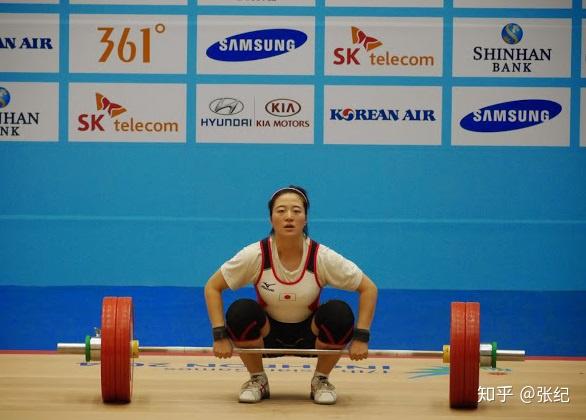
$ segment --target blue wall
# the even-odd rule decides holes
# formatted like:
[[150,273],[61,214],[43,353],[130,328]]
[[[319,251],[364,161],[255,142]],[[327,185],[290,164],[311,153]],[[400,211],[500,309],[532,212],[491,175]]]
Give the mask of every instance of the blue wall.
[[[580,93],[586,82],[581,76],[581,28],[585,14],[581,1],[575,0],[571,9],[458,9],[448,0],[442,8],[327,8],[322,0],[313,7],[202,7],[192,0],[185,6],[113,6],[71,5],[66,0],[54,5],[0,5],[0,13],[59,13],[61,21],[60,73],[0,73],[0,80],[12,82],[44,81],[60,83],[59,141],[55,143],[0,142],[0,285],[154,285],[201,286],[219,265],[243,246],[264,236],[269,230],[265,201],[276,188],[291,183],[304,185],[313,201],[310,216],[311,235],[357,262],[382,288],[496,290],[586,290],[586,148],[580,146]],[[198,14],[316,15],[316,76],[231,76],[195,74],[195,22]],[[294,83],[315,85],[315,145],[252,145],[196,143],[195,121],[191,116],[198,83]],[[68,74],[68,21],[71,13],[186,14],[189,22],[187,75]],[[334,16],[413,16],[444,17],[443,77],[344,77],[323,75],[324,18]],[[323,144],[323,87],[330,84],[443,86],[442,144],[438,146],[335,146]],[[571,76],[567,78],[452,78],[452,21],[458,17],[529,17],[572,19],[572,47]],[[68,141],[68,87],[70,82],[185,83],[187,87],[187,144],[72,143]],[[571,92],[570,147],[451,147],[451,88],[457,86],[490,86],[503,91],[513,86],[538,87],[565,87]]]
[[[201,287],[218,266],[245,245],[266,235],[270,229],[265,202],[276,188],[293,183],[307,187],[312,205],[309,218],[311,236],[357,262],[381,289],[372,347],[407,347],[436,349],[447,341],[449,300],[479,300],[483,306],[483,340],[500,340],[506,348],[525,348],[532,355],[586,355],[586,341],[580,331],[586,319],[586,149],[580,145],[581,96],[586,80],[581,77],[584,9],[580,0],[574,0],[572,9],[457,9],[447,0],[442,8],[325,8],[325,0],[318,0],[315,7],[204,7],[191,0],[186,7],[75,5],[63,0],[54,5],[0,4],[0,13],[58,13],[61,21],[60,73],[0,73],[0,82],[51,82],[59,84],[59,141],[52,143],[0,142],[0,302],[0,349],[53,349],[55,341],[78,341],[99,322],[100,297],[107,294],[136,296],[137,332],[145,344],[182,344],[209,345],[208,321],[203,312]],[[316,74],[312,76],[249,76],[196,75],[194,25],[199,14],[241,14],[316,15]],[[196,122],[193,116],[197,85],[202,83],[307,84],[315,86],[314,145],[205,144],[196,142]],[[439,77],[345,77],[324,75],[324,20],[328,16],[420,16],[444,18],[443,76]],[[189,26],[187,75],[69,74],[68,23],[70,14],[186,14]],[[572,20],[571,77],[552,78],[452,78],[452,22],[455,17],[567,18]],[[439,146],[339,146],[323,144],[324,85],[442,86],[442,140]],[[186,121],[186,144],[74,143],[68,139],[68,97],[70,82],[186,84]],[[570,90],[570,142],[568,147],[455,147],[451,145],[452,87],[487,86],[504,91],[512,87],[558,87]],[[343,294],[356,306],[356,296]]]
[[421,289],[586,290],[586,151],[572,149],[476,148],[472,149],[305,146],[64,144],[0,144],[0,285],[202,285],[218,266],[243,246],[264,236],[269,229],[266,201],[274,189],[292,182],[307,186],[311,198],[310,234],[357,262],[383,288]]

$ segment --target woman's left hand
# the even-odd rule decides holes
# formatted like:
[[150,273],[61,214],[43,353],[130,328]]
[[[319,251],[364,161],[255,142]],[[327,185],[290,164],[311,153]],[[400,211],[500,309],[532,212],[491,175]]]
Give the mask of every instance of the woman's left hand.
[[349,355],[351,360],[360,360],[368,358],[368,343],[356,340],[353,340],[350,345],[349,350]]

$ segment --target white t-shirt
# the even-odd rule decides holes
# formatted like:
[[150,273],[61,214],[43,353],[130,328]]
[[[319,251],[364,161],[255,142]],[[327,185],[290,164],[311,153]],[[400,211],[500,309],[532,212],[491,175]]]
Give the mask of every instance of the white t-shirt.
[[[320,244],[317,253],[317,276],[322,287],[329,285],[335,288],[352,291],[357,289],[362,279],[363,273],[357,265],[326,246]],[[232,258],[224,263],[220,268],[222,275],[231,290],[236,290],[248,284],[255,284],[260,274],[262,261],[262,253],[259,241],[246,246]],[[280,262],[274,239],[270,241],[274,268],[276,273],[283,282],[293,282],[298,279],[304,267],[309,247],[310,239],[306,238],[303,247],[303,254],[299,267],[292,271],[287,270]]]

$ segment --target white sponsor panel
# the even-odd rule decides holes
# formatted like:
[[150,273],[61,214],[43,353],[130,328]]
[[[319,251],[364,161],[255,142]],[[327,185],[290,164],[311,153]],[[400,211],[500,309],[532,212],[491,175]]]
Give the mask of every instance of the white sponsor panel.
[[171,15],[83,15],[75,14],[70,16],[70,71],[85,73],[186,73],[187,49],[187,17]]
[[586,77],[586,19],[582,19],[582,44],[581,65],[581,74],[583,78]]
[[69,141],[117,142],[157,142],[174,143],[186,141],[185,123],[186,119],[186,95],[185,86],[181,84],[106,84],[72,83],[69,87]]
[[217,5],[215,6],[224,5],[252,6],[315,6],[315,0],[198,0],[198,5]]
[[204,84],[197,86],[196,119],[196,134],[197,142],[206,143],[256,143],[311,144],[314,140],[314,87],[309,85],[214,85]]
[[505,88],[485,87],[457,87],[453,89],[452,108],[452,144],[462,146],[569,146],[570,140],[569,128],[570,102],[570,88],[519,88],[509,87]]
[[582,87],[581,92],[581,108],[580,115],[581,113],[580,122],[580,146],[582,147],[586,147],[586,126],[585,128],[586,120],[586,89]]
[[314,75],[314,17],[292,16],[215,16],[199,15],[197,19],[197,71],[201,74],[239,74]]
[[325,52],[325,74],[330,75],[340,75],[355,76],[360,75],[383,76],[442,76],[443,22],[442,18],[398,18],[340,17],[326,17]]
[[58,4],[60,0],[0,0],[0,4],[5,3],[15,3],[22,4],[20,3],[41,4]]
[[443,0],[361,0],[326,0],[326,6],[339,7],[443,7]]
[[565,19],[464,18],[455,18],[453,36],[453,76],[525,77],[570,77],[571,64],[571,19]]
[[324,144],[385,145],[441,145],[442,95],[442,88],[435,86],[414,87],[398,86],[326,86],[324,98]]
[[162,5],[166,6],[171,5],[187,5],[187,0],[70,0],[69,2],[72,4],[91,4],[108,5],[106,4],[115,5]]
[[0,14],[0,72],[59,72],[59,14]]
[[4,82],[0,81],[0,141],[58,141],[59,88],[57,83],[36,83]]
[[454,7],[465,8],[571,8],[572,0],[454,0]]

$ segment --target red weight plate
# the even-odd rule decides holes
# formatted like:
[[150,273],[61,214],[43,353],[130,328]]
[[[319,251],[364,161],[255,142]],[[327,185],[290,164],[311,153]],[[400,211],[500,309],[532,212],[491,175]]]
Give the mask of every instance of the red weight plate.
[[131,401],[132,383],[132,354],[131,350],[132,340],[132,330],[133,322],[132,317],[133,313],[132,308],[132,299],[129,297],[119,297],[117,303],[116,330],[116,380],[117,402],[127,403]]
[[101,334],[101,380],[102,398],[104,402],[115,402],[117,399],[117,395],[115,379],[116,377],[116,326],[117,304],[117,298],[113,297],[104,297],[102,305]]
[[465,365],[466,349],[466,304],[463,302],[451,302],[451,309],[450,340],[450,390],[449,394],[450,400],[450,407],[454,408],[458,408],[462,407],[464,396]]
[[479,372],[480,360],[480,306],[478,302],[466,302],[466,345],[464,389],[463,400],[463,406],[469,408],[476,408],[478,404]]

